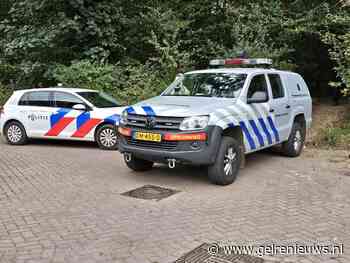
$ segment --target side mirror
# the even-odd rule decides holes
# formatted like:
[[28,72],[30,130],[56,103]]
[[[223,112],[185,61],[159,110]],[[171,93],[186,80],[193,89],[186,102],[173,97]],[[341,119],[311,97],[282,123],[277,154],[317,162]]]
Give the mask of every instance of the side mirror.
[[255,103],[263,103],[268,101],[268,96],[267,92],[262,91],[258,91],[254,93],[251,98],[248,98],[247,101],[248,104]]
[[83,104],[75,104],[72,108],[72,109],[82,111],[87,111],[87,107]]
[[183,77],[185,75],[182,73],[178,73],[180,74],[177,74],[175,79],[178,79]]

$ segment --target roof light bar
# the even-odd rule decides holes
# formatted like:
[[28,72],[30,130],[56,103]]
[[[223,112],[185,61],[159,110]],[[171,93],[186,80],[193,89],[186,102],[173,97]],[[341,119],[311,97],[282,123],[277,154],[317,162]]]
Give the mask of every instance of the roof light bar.
[[272,65],[272,59],[263,58],[251,59],[234,58],[232,59],[219,59],[211,60],[210,63],[211,66],[215,66],[234,65]]

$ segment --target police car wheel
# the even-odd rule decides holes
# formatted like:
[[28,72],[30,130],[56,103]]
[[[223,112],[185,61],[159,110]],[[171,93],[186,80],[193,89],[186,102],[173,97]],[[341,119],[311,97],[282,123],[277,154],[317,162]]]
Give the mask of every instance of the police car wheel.
[[283,155],[290,157],[299,157],[303,149],[305,141],[305,136],[306,132],[305,129],[302,124],[298,122],[294,122],[291,133],[287,141],[282,144],[282,151]]
[[26,144],[28,140],[27,135],[25,129],[21,123],[14,121],[6,125],[5,130],[4,128],[4,133],[7,143],[13,145],[22,145]]
[[105,124],[107,125],[104,125],[99,128],[98,129],[96,133],[96,141],[99,147],[104,150],[116,150],[118,147],[118,135],[115,126],[114,126],[110,124]]
[[240,167],[241,158],[241,154],[239,144],[234,138],[230,137],[223,137],[221,143],[216,159],[215,163],[213,165],[208,167],[208,175],[211,182],[218,185],[228,185],[234,182],[238,174]]
[[148,171],[152,169],[154,164],[153,162],[137,158],[133,156],[130,157],[130,160],[126,160],[126,156],[124,156],[124,160],[127,166],[132,170],[138,172]]

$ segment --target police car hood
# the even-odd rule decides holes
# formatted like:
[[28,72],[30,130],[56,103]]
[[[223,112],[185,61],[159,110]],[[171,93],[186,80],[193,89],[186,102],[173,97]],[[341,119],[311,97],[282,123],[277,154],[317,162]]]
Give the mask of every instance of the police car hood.
[[154,114],[157,116],[166,116],[185,117],[197,115],[208,115],[217,109],[232,105],[236,103],[236,99],[230,98],[201,97],[179,96],[159,96],[138,103],[133,107],[136,113],[144,115]]
[[123,111],[126,107],[113,107],[111,108],[99,108],[94,110],[91,114],[93,118],[102,119],[112,124],[119,124],[120,116]]
[[102,114],[107,115],[111,114],[109,115],[116,114],[121,115],[121,114],[126,107],[112,107],[108,108],[99,108],[95,111],[97,111]]

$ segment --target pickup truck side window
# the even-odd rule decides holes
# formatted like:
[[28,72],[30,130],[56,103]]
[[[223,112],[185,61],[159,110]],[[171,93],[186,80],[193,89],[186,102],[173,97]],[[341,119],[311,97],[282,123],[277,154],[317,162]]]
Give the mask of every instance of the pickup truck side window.
[[273,97],[275,99],[282,98],[285,96],[284,91],[284,90],[280,76],[277,74],[268,74],[268,77],[271,85]]
[[248,91],[247,96],[248,100],[249,98],[253,98],[254,94],[263,92],[267,94],[266,95],[268,94],[268,89],[266,79],[264,74],[260,74],[262,75],[257,75],[252,78]]

